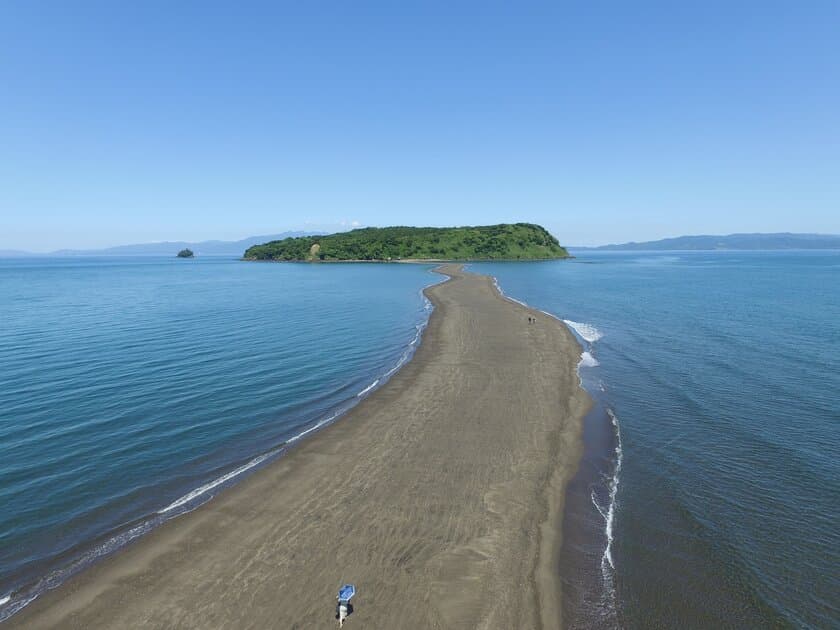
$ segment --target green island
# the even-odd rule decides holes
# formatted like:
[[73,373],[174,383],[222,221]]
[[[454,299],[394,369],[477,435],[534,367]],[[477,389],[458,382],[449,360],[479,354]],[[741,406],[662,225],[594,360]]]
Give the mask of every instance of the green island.
[[190,258],[194,257],[194,253],[191,249],[187,248],[178,252],[177,257],[182,258]]
[[408,227],[364,228],[329,235],[288,238],[250,247],[244,253],[244,260],[289,261],[388,261],[411,260],[537,260],[570,258],[569,254],[549,232],[541,226],[526,223],[485,226],[440,228]]

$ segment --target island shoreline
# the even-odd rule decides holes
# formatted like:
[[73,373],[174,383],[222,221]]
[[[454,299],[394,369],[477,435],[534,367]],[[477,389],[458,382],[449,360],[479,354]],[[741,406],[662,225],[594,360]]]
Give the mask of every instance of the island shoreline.
[[[183,546],[189,547],[193,530],[205,528],[213,529],[214,512],[223,513],[233,504],[251,504],[260,497],[254,486],[266,487],[266,477],[277,477],[281,467],[285,473],[306,455],[323,450],[327,439],[336,437],[336,433],[354,433],[348,424],[360,425],[365,422],[366,409],[389,395],[390,382],[342,416],[340,421],[329,425],[297,444],[279,459],[258,470],[193,513],[170,521],[113,556],[89,568],[54,591],[47,593],[9,620],[11,625],[50,625],[54,623],[87,623],[98,618],[97,627],[120,625],[116,615],[105,620],[101,612],[120,612],[107,604],[108,597],[124,595],[126,585],[132,593],[145,582],[152,565],[159,565],[165,556],[178,556],[184,570],[189,570],[188,558],[184,559]],[[571,476],[575,473],[582,450],[581,441],[582,419],[591,402],[577,381],[576,370],[580,348],[570,331],[559,321],[505,298],[490,282],[489,277],[463,273],[458,267],[448,266],[442,272],[452,280],[431,285],[423,291],[435,306],[422,341],[413,360],[393,375],[392,381],[411,379],[409,372],[423,370],[434,358],[427,347],[439,341],[440,329],[447,323],[444,312],[447,306],[438,293],[454,279],[467,283],[482,300],[487,297],[482,291],[513,309],[525,320],[525,312],[536,320],[526,332],[541,332],[547,327],[553,327],[554,342],[562,342],[565,353],[559,361],[563,368],[564,383],[560,383],[568,402],[562,436],[548,427],[546,434],[554,440],[550,456],[562,455],[562,464],[543,461],[539,470],[528,469],[529,476],[541,482],[535,498],[542,498],[540,505],[527,505],[531,520],[538,523],[538,549],[528,576],[537,611],[530,611],[518,601],[519,622],[532,627],[558,627],[562,600],[557,562],[562,543],[563,491]],[[183,601],[176,607],[186,625],[198,624],[198,620],[188,614],[191,604]],[[158,577],[145,587],[154,590],[155,584],[172,574],[166,567],[157,566],[152,574]],[[473,541],[466,547],[493,560],[493,547],[477,550]],[[145,622],[156,626],[161,620],[154,611],[147,611]],[[494,617],[483,619],[482,627],[502,627]],[[453,612],[449,609],[438,611],[437,622]],[[304,607],[299,614],[305,619],[315,611]],[[435,491],[435,478],[430,478],[426,490]],[[143,610],[143,600],[134,600],[132,607]],[[462,563],[471,566],[469,559],[447,567],[458,569]],[[277,492],[293,494],[288,488],[274,488]],[[569,388],[570,369],[574,376],[574,386]],[[472,527],[481,530],[482,523],[470,522]],[[373,616],[369,622],[375,627],[381,627]],[[526,555],[525,551],[516,561],[521,565]],[[101,616],[91,617],[92,609],[98,610]],[[167,598],[159,591],[153,599]],[[457,576],[443,582],[458,581]],[[446,627],[436,623],[430,627]],[[443,551],[452,551],[442,544]],[[394,455],[386,450],[384,455]],[[450,548],[454,541],[447,541]]]
[[309,264],[351,264],[355,263],[376,264],[421,264],[432,265],[486,263],[527,263],[554,262],[560,260],[572,260],[576,256],[570,255],[559,257],[531,258],[526,259],[518,258],[483,258],[461,259],[426,259],[422,258],[412,259],[327,259],[323,260],[317,259],[297,259],[293,260],[273,259],[262,259],[250,257],[240,257],[239,262],[276,263]]

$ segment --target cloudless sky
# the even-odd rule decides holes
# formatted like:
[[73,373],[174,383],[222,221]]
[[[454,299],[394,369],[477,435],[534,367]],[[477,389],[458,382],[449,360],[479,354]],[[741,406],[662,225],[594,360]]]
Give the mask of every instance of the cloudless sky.
[[650,2],[269,2],[27,2],[0,2],[0,248],[45,250],[161,240],[232,239],[293,229],[350,225],[451,225],[527,221],[544,224],[565,244],[596,244],[698,233],[777,231],[840,233],[840,1]]

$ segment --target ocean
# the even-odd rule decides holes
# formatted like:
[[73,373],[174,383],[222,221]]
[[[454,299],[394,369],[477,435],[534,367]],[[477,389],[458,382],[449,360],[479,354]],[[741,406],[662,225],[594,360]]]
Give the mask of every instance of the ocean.
[[681,628],[837,628],[840,621],[840,252],[579,253],[575,260],[562,262],[474,264],[471,269],[495,276],[504,293],[566,321],[585,348],[578,373],[597,404],[585,421],[585,460],[567,495],[562,560],[565,619],[570,627]]
[[[493,275],[504,292],[566,322],[582,343],[580,379],[596,402],[584,425],[584,461],[567,494],[562,559],[564,621],[572,628],[837,627],[840,616],[840,281],[840,252],[581,253],[574,261],[472,264],[472,270]],[[25,258],[0,261],[0,621],[42,592],[168,519],[189,511],[282,453],[287,446],[340,414],[379,386],[412,355],[431,310],[420,289],[441,279],[428,266],[359,264],[327,265],[247,263],[225,258],[112,258]]]
[[431,310],[421,288],[443,279],[427,266],[353,264],[331,265],[247,263],[228,258],[76,257],[0,259],[0,582],[0,621],[42,592],[168,519],[191,510],[280,453],[289,444],[333,419],[386,381],[389,375],[413,354]]

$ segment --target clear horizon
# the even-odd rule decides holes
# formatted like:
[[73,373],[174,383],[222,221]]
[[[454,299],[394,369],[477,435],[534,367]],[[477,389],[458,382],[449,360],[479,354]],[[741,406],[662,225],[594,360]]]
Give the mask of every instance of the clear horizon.
[[696,8],[657,2],[584,6],[532,3],[510,7],[481,3],[426,3],[416,7],[376,3],[323,7],[252,5],[246,10],[187,3],[175,7],[155,2],[133,7],[93,4],[44,8],[20,1],[0,6],[0,72],[5,90],[0,105],[0,249],[43,252],[161,241],[232,240],[290,230],[349,229],[354,225],[465,225],[524,221],[543,225],[567,245],[588,246],[689,235],[760,232],[840,234],[840,83],[840,47],[835,32],[840,12],[838,3],[706,3]]

